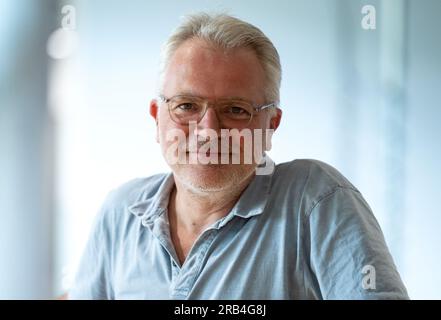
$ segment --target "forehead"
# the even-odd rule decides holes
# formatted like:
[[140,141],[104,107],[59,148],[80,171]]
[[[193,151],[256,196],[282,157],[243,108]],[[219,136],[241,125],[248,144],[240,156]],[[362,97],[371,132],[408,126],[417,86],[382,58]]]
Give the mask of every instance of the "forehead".
[[263,102],[264,98],[264,72],[260,62],[254,52],[248,48],[237,48],[229,50],[218,49],[213,46],[200,39],[192,39],[185,42],[177,49],[170,59],[169,63],[165,71],[163,82],[163,93],[168,96],[183,93],[188,93],[209,98],[217,98],[240,97],[258,102]]

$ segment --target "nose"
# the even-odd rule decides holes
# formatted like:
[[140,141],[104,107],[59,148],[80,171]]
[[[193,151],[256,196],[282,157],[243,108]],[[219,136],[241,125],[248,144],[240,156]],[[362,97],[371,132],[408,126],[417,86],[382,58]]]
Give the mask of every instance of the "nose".
[[208,129],[219,130],[221,125],[215,109],[212,107],[208,107],[202,119],[199,121],[198,126],[201,129]]

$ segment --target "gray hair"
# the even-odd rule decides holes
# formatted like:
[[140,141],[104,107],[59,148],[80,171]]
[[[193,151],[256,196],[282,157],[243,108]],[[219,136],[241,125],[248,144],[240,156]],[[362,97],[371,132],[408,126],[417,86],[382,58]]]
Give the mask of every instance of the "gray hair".
[[266,76],[265,99],[278,105],[280,101],[281,67],[279,55],[276,49],[272,43],[261,30],[251,24],[226,14],[219,14],[197,13],[186,16],[184,21],[171,35],[165,44],[162,50],[161,62],[160,87],[163,83],[163,74],[171,58],[180,45],[187,40],[194,38],[202,39],[215,46],[226,50],[244,47],[252,49],[254,51],[262,66]]

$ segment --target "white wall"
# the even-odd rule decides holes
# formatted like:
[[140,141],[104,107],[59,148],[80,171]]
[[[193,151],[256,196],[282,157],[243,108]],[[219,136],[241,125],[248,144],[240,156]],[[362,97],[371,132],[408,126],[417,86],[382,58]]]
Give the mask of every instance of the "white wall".
[[441,299],[441,256],[440,252],[441,238],[441,210],[438,202],[441,198],[441,168],[441,145],[440,141],[441,133],[441,43],[439,39],[441,28],[441,1],[434,0],[421,2],[415,1],[410,2],[408,26],[409,30],[408,47],[408,81],[407,88],[408,110],[406,128],[407,139],[405,164],[406,168],[405,217],[406,221],[405,236],[405,261],[403,274],[411,291],[416,298],[422,298],[427,297]]
[[54,147],[52,131],[53,125],[46,106],[47,78],[48,61],[45,50],[45,42],[54,19],[55,3],[50,1],[39,4],[34,1],[3,1],[0,5],[0,77],[0,299],[23,299],[50,298],[53,293],[52,289],[53,281],[52,273],[53,253],[53,184]]

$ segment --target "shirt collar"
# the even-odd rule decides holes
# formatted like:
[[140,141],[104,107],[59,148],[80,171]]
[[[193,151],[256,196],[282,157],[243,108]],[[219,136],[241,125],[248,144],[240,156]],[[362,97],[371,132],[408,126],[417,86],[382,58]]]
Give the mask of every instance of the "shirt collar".
[[161,215],[167,208],[170,194],[174,186],[174,178],[172,172],[166,174],[162,182],[156,192],[152,195],[147,196],[145,195],[142,196],[140,201],[138,201],[129,206],[128,209],[132,214],[141,218],[144,224],[150,222],[151,222]]
[[[249,218],[253,216],[260,215],[264,211],[270,195],[271,183],[273,173],[273,169],[270,173],[263,175],[255,175],[255,176],[245,190],[228,215],[219,221],[218,228],[224,225],[235,216],[245,218]],[[156,193],[148,197],[144,195],[141,200],[134,203],[128,208],[131,213],[141,218],[144,224],[151,223],[160,216],[167,210],[170,194],[174,186],[174,178],[172,173],[167,173],[164,178]],[[274,162],[266,155],[267,160],[274,168]]]

